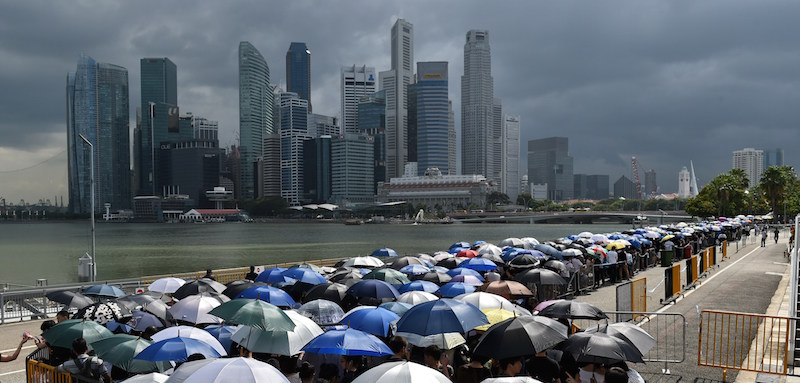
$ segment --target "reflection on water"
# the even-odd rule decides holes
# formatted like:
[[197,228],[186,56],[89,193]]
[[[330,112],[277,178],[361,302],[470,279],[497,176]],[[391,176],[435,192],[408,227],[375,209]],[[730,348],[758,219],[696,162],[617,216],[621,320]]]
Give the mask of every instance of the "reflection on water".
[[[391,247],[401,254],[428,253],[447,249],[453,242],[485,240],[494,244],[508,237],[532,237],[542,240],[549,240],[582,231],[609,232],[630,228],[622,225],[537,225],[515,224],[386,225],[370,225],[350,226],[334,223],[287,223],[163,224],[117,223],[98,223],[96,248],[99,279],[116,279],[175,272],[194,271],[210,268],[221,268],[368,254],[379,247]],[[77,282],[77,259],[90,249],[90,231],[87,222],[64,223],[0,224],[1,252],[0,282],[33,285],[38,278],[47,278],[49,284]]]

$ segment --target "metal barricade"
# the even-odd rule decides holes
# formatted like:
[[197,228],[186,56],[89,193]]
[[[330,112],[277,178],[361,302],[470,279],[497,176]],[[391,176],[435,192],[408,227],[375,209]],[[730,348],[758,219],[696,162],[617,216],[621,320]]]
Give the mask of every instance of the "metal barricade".
[[723,369],[723,382],[726,378],[728,369],[786,375],[790,362],[789,341],[791,329],[795,318],[712,310],[702,310],[700,317],[700,328],[698,342],[698,365],[703,366],[718,367]]
[[72,376],[68,373],[58,372],[56,367],[32,359],[27,361],[26,368],[26,381],[29,383],[71,383],[74,381]]
[[665,287],[664,289],[665,293],[664,298],[659,301],[663,304],[669,303],[678,297],[682,290],[681,288],[680,265],[678,262],[670,267],[664,269],[665,275]]
[[[646,278],[642,277],[621,284],[616,287],[616,310],[619,312],[647,312]],[[637,319],[641,314],[628,317],[618,317],[617,321],[628,321]]]
[[638,321],[633,321],[656,340],[656,344],[643,356],[643,360],[649,363],[665,363],[661,373],[670,374],[669,363],[681,363],[685,361],[686,353],[686,319],[684,315],[679,313],[636,311],[612,311],[607,313],[612,320],[619,321],[623,318],[630,317],[639,317]]

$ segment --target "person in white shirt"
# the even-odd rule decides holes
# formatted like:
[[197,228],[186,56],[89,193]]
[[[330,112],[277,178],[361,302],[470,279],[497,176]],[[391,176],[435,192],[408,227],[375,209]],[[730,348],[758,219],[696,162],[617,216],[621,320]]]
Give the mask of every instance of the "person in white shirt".
[[612,284],[618,282],[618,266],[617,268],[618,255],[615,250],[611,250],[607,252],[607,256],[606,260],[609,273],[609,278]]

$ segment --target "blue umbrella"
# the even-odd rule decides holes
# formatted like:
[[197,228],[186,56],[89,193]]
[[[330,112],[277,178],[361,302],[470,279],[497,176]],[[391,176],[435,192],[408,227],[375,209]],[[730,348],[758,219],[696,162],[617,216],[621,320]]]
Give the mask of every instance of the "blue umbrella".
[[301,349],[303,351],[318,354],[327,354],[357,356],[380,356],[391,355],[394,353],[382,341],[375,336],[359,330],[349,328],[342,330],[331,330],[320,335],[313,339]]
[[404,314],[397,323],[397,332],[406,332],[424,336],[456,332],[464,334],[479,326],[489,324],[487,316],[474,305],[451,299],[446,298],[416,305]]
[[138,360],[159,361],[168,361],[181,362],[185,361],[190,355],[198,353],[203,355],[207,358],[217,358],[221,357],[220,353],[216,351],[213,347],[204,342],[192,338],[178,337],[174,337],[155,342],[140,352],[133,358]]
[[357,310],[352,312],[343,318],[340,323],[347,325],[351,328],[363,331],[381,337],[388,337],[392,322],[400,318],[398,314],[384,308],[376,307]]
[[275,283],[285,282],[285,278],[283,274],[288,268],[276,267],[262,271],[256,278],[254,282]]
[[236,298],[242,298],[259,299],[280,307],[294,307],[296,303],[288,293],[278,288],[270,286],[253,286],[240,293]]
[[426,267],[421,265],[413,264],[414,265],[409,265],[402,267],[399,271],[402,273],[409,275],[421,275],[426,273],[430,271],[430,269]]
[[483,277],[480,274],[480,273],[474,270],[467,268],[459,267],[451,270],[446,273],[452,277],[454,277],[458,275],[471,275],[476,277],[482,281],[484,281]]
[[465,268],[477,271],[488,271],[497,269],[497,265],[492,261],[488,259],[484,258],[472,258],[467,260],[460,263],[459,266],[461,268]]
[[469,293],[476,291],[476,287],[471,285],[466,284],[462,282],[449,282],[438,289],[438,294],[443,298],[452,298],[459,295]]
[[401,316],[413,306],[410,304],[402,302],[391,302],[381,303],[378,307],[386,309],[393,312],[399,316]]
[[477,240],[479,241],[475,241],[472,245],[472,247],[476,247],[485,244],[487,244],[487,242],[482,240]]
[[471,246],[469,242],[461,241],[459,242],[453,243],[450,247],[450,249],[459,248],[470,248]]
[[398,290],[400,293],[404,293],[408,291],[422,291],[432,293],[436,292],[439,288],[439,286],[432,282],[423,280],[417,280],[405,284],[401,286]]
[[547,255],[555,258],[559,260],[563,260],[563,257],[560,251],[551,246],[543,244],[538,244],[533,246],[535,250],[541,251],[543,253]]
[[522,249],[511,247],[505,247],[502,252],[500,256],[503,261],[507,262],[519,255],[524,254],[531,254],[531,250]]
[[231,336],[237,331],[238,327],[229,325],[211,325],[202,329],[209,333],[217,339],[220,343],[226,350],[230,350],[232,343]]
[[119,298],[123,297],[127,295],[118,287],[105,284],[101,284],[99,285],[93,285],[86,288],[82,290],[82,294],[89,296],[104,297],[115,298]]
[[133,330],[141,332],[145,331],[148,327],[153,326],[159,329],[164,328],[165,324],[157,317],[151,313],[137,310],[132,313],[132,318],[127,322],[129,326],[131,326]]
[[129,326],[115,321],[110,321],[105,324],[106,328],[113,332],[121,331],[125,333],[129,333],[133,329]]
[[475,286],[482,286],[485,281],[481,278],[477,277],[473,275],[457,275],[452,278],[450,282],[459,282],[470,285]]
[[396,251],[390,248],[381,248],[372,252],[371,255],[375,257],[397,257],[398,255]]
[[323,276],[316,272],[308,268],[297,268],[292,268],[288,269],[282,273],[283,276],[291,278],[297,281],[314,285],[323,283],[328,282]]
[[453,254],[457,254],[462,251],[472,249],[468,246],[466,247],[453,247],[449,248],[448,253]]
[[445,268],[447,267],[439,266],[434,266],[434,267],[430,269],[435,272],[442,273],[446,274],[449,269]]
[[401,294],[391,285],[383,281],[374,279],[369,279],[360,281],[351,286],[347,291],[347,294],[360,298],[364,297],[380,299],[389,299],[394,300]]

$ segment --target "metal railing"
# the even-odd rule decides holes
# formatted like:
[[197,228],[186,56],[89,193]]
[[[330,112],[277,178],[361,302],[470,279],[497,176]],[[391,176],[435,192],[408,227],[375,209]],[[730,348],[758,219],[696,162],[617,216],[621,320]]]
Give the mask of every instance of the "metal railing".
[[698,341],[698,365],[723,368],[723,382],[728,369],[786,375],[790,356],[789,336],[795,318],[714,310],[702,310],[700,317],[700,329]]
[[26,381],[29,383],[73,383],[73,378],[71,374],[57,371],[57,367],[48,365],[48,364],[32,359],[27,361],[26,368]]

